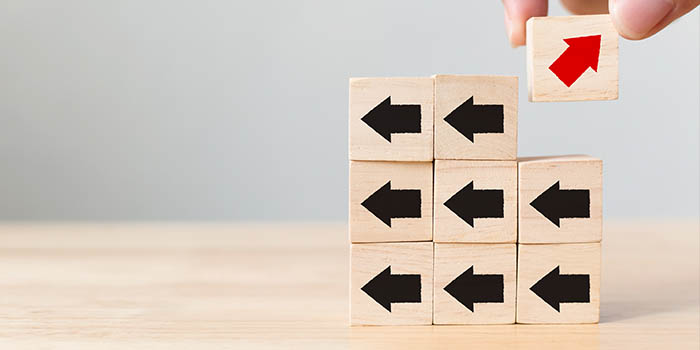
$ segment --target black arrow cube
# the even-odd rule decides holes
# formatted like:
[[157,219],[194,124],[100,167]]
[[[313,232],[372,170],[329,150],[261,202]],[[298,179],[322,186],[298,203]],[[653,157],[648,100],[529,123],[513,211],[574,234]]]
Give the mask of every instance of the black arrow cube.
[[431,163],[403,162],[378,162],[350,161],[350,211],[349,224],[350,238],[352,243],[375,242],[432,241],[432,211],[433,169]]
[[572,243],[570,244],[546,244],[528,245],[522,244],[518,246],[517,323],[597,323],[599,319],[601,247],[601,243]]
[[432,323],[433,289],[433,244],[429,242],[406,242],[396,243],[353,244],[351,250],[350,302],[351,310],[351,325],[428,325]]
[[437,75],[435,79],[435,159],[496,160],[515,160],[517,149],[517,124],[518,78],[514,76],[471,76]]
[[516,247],[515,243],[505,244],[461,244],[435,243],[434,262],[434,324],[507,324],[515,322],[516,277]]
[[354,78],[350,80],[349,121],[349,155],[351,160],[388,161],[416,161],[429,162],[433,160],[433,116],[434,112],[433,91],[433,79],[428,77],[419,78]]
[[515,161],[476,161],[454,160],[435,160],[434,206],[435,210],[434,229],[434,242],[491,243],[516,243],[517,233],[517,165]]
[[564,243],[597,242],[601,240],[602,232],[602,161],[593,157],[581,155],[522,158],[518,160],[518,180],[519,202],[518,225],[519,243]]

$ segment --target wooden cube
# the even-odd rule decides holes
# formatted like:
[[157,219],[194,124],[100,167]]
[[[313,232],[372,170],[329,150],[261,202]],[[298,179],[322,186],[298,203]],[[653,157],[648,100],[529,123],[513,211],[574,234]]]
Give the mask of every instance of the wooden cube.
[[351,279],[350,283],[351,325],[428,325],[432,323],[433,262],[433,243],[427,242],[402,243],[351,244]]
[[436,75],[435,83],[435,159],[454,159],[477,160],[481,159],[502,160],[515,160],[517,150],[517,124],[518,78],[514,76],[478,76]]
[[433,78],[355,78],[350,80],[349,117],[349,156],[351,160],[421,161],[433,161]]
[[432,163],[370,162],[350,161],[349,230],[351,242],[432,241],[432,209],[433,173]]
[[517,165],[515,161],[476,161],[454,160],[435,160],[434,207],[434,242],[472,242],[485,243],[516,242],[517,236]]
[[526,34],[528,83],[529,100],[533,102],[553,101],[613,100],[618,98],[618,34],[609,15],[586,15],[584,16],[550,17],[532,17],[527,22]]
[[518,227],[518,243],[555,243],[600,242],[602,234],[602,161],[593,157],[581,155],[571,156],[519,158],[518,163],[518,190],[519,194]]
[[599,319],[601,243],[570,244],[518,245],[517,323],[597,323]]
[[515,322],[516,278],[516,244],[460,244],[436,243],[434,253],[434,285],[433,320],[434,324],[509,324]]

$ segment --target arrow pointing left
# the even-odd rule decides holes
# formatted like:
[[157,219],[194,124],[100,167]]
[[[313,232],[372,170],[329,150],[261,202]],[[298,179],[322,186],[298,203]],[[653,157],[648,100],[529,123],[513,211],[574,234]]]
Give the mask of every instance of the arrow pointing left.
[[504,279],[502,274],[493,274],[475,275],[473,271],[473,266],[472,266],[447,285],[444,290],[456,299],[471,311],[474,312],[474,303],[504,303]]
[[407,190],[397,190],[391,189],[391,181],[389,181],[360,204],[363,206],[388,226],[391,227],[392,218],[421,218],[421,194],[420,190],[413,189]]
[[391,313],[392,309],[392,303],[421,303],[421,276],[417,274],[413,275],[397,275],[391,274],[391,264],[386,269],[381,272],[360,289]]
[[447,115],[444,120],[473,143],[474,143],[474,133],[504,133],[504,112],[503,105],[474,105],[473,95]]
[[421,105],[391,105],[391,96],[389,96],[360,119],[379,134],[391,144],[393,133],[421,133]]
[[504,205],[503,190],[498,189],[476,190],[472,181],[446,201],[444,205],[470,225],[472,227],[474,227],[474,218],[504,218]]
[[543,300],[558,312],[560,312],[560,303],[590,303],[590,275],[573,275],[560,274],[560,267],[558,266],[533,285],[530,289]]
[[561,218],[590,218],[590,191],[587,189],[572,189],[564,190],[560,189],[560,184],[558,180],[529,204],[559,228]]

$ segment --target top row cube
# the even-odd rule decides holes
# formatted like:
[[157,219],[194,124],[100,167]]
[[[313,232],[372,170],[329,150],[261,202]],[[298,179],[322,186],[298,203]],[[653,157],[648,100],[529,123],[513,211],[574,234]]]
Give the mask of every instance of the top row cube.
[[517,149],[517,120],[518,78],[513,76],[459,76],[439,75],[432,78],[358,78],[350,80],[350,147],[349,154],[351,160],[420,161],[430,161],[434,159],[515,160]]

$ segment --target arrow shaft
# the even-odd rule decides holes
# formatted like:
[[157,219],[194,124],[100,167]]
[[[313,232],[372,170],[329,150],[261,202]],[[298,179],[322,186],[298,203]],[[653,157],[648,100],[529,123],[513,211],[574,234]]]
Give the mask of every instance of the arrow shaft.
[[475,105],[474,107],[477,113],[474,122],[474,133],[504,133],[504,120],[503,105]]
[[590,286],[589,275],[560,275],[557,293],[560,295],[559,302],[564,303],[586,303],[590,302]]
[[421,133],[421,105],[391,105],[390,108],[394,118],[390,118],[392,125],[389,127],[392,133]]
[[500,218],[504,217],[504,210],[503,190],[486,189],[488,190],[475,190],[472,194],[472,200],[465,204],[468,208],[468,212],[471,213],[474,218]]
[[390,216],[393,218],[421,218],[421,195],[420,190],[391,190],[388,200],[389,201],[388,205],[390,209]]
[[421,275],[391,275],[391,285],[392,289],[391,294],[391,303],[421,303]]
[[559,218],[590,218],[590,199],[589,190],[560,190],[558,195],[559,199],[557,209]]
[[500,303],[504,302],[504,298],[503,294],[504,286],[503,275],[474,275],[474,285],[472,286],[474,295],[474,303]]
[[549,68],[563,83],[569,87],[586,71],[590,64],[580,58],[584,55],[569,46],[565,51]]

